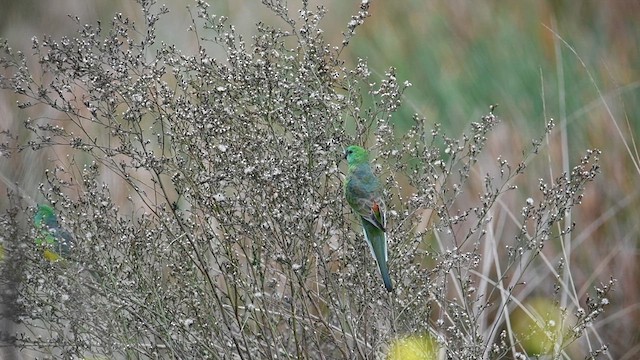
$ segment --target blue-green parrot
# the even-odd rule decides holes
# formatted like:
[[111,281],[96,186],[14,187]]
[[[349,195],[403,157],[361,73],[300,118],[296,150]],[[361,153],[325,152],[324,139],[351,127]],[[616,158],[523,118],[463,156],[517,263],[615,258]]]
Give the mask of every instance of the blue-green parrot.
[[65,230],[60,227],[54,209],[47,205],[38,205],[36,213],[34,217],[34,224],[40,231],[36,240],[36,245],[43,247],[43,255],[49,261],[54,262],[62,259],[68,255],[73,242],[73,237]]
[[368,152],[362,147],[353,145],[346,148],[345,153],[348,165],[348,170],[344,185],[345,198],[353,210],[360,218],[364,235],[372,254],[378,265],[386,290],[390,292],[393,290],[387,263],[388,257],[386,230],[385,206],[382,196],[381,187],[370,166]]

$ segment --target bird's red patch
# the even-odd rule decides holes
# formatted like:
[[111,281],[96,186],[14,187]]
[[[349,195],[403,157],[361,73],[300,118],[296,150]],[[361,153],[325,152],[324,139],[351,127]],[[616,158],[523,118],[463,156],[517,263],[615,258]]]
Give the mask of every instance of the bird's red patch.
[[380,213],[380,209],[378,203],[374,201],[372,205],[372,210],[375,214],[379,214]]

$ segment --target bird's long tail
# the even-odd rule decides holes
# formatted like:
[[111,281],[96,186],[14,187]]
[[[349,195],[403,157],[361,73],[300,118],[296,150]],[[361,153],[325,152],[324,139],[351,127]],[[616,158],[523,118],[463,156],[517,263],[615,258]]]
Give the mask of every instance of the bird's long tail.
[[378,265],[385,287],[389,292],[393,291],[393,288],[389,274],[387,262],[388,255],[387,254],[387,244],[386,233],[362,217],[363,232],[372,254]]

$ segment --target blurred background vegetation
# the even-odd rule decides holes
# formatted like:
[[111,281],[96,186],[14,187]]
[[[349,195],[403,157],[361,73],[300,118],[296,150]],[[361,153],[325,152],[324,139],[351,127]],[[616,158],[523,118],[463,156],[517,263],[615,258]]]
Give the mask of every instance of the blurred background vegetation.
[[[388,67],[396,67],[400,83],[406,80],[414,84],[405,94],[405,105],[393,117],[399,128],[408,128],[415,112],[442,126],[446,131],[455,136],[486,112],[490,104],[499,103],[497,113],[503,122],[499,134],[491,138],[491,154],[508,156],[542,133],[546,120],[554,118],[559,127],[548,140],[548,159],[538,165],[541,179],[557,176],[583,153],[578,149],[597,148],[602,150],[602,175],[588,188],[583,202],[572,219],[577,223],[576,241],[585,241],[572,260],[578,284],[588,284],[614,277],[619,280],[608,316],[606,337],[614,358],[636,359],[640,352],[640,280],[639,228],[640,204],[638,182],[640,176],[639,157],[634,140],[640,130],[640,25],[640,0],[588,1],[528,0],[515,2],[446,0],[430,1],[406,0],[401,2],[373,1],[371,16],[358,31],[342,60],[351,63],[366,57],[371,68],[382,75]],[[67,15],[77,16],[82,24],[100,21],[106,25],[117,11],[133,18],[141,16],[137,5],[130,0],[60,0],[53,2],[35,0],[5,1],[0,16],[0,37],[8,39],[13,48],[30,54],[32,36],[50,35],[56,38],[75,35],[76,26]],[[32,153],[2,161],[0,169],[6,177],[21,184],[38,198],[37,184],[43,181],[48,157],[64,157],[63,153]],[[232,18],[240,33],[250,36],[256,22],[278,23],[258,0],[211,1],[214,12]],[[190,2],[166,0],[171,13],[160,25],[158,39],[176,45],[186,52],[195,53],[198,45],[187,31],[191,21],[185,7]],[[329,12],[325,19],[326,39],[337,46],[342,39],[341,32],[358,6],[358,1],[331,0],[310,2],[324,5]],[[0,127],[28,137],[27,131],[20,131],[25,114],[16,110],[14,94],[2,91],[0,98]],[[300,4],[290,0],[290,12],[294,13]],[[521,185],[536,187],[538,179],[529,179],[530,183]],[[0,208],[5,208],[4,196],[0,196]],[[127,197],[114,191],[114,197]]]

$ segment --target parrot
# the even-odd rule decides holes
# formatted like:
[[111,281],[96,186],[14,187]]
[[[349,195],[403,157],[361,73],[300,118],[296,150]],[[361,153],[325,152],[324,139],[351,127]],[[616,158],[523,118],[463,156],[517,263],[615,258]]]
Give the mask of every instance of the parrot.
[[348,165],[348,170],[344,182],[344,193],[346,201],[360,219],[365,239],[373,256],[376,261],[387,292],[392,292],[393,288],[389,273],[387,262],[388,258],[386,226],[386,208],[382,196],[380,183],[373,173],[370,165],[368,152],[360,146],[353,145],[346,147],[345,154]]
[[55,262],[60,260],[68,255],[73,242],[72,236],[65,230],[60,227],[55,213],[53,208],[47,205],[39,204],[34,219],[34,224],[40,231],[39,235],[36,239],[36,245],[43,247],[44,250],[43,255],[48,261]]

